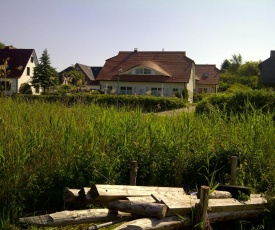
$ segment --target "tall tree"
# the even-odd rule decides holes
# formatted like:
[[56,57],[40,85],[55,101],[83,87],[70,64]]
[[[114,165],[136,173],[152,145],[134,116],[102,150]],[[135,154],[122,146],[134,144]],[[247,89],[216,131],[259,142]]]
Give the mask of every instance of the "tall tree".
[[238,69],[242,64],[242,57],[239,53],[238,55],[234,54],[233,56],[232,54],[232,59],[230,59],[231,65],[229,70],[231,71],[229,72],[236,73],[237,73]]
[[35,87],[42,87],[44,92],[49,91],[50,87],[54,86],[58,84],[58,74],[56,70],[51,65],[51,63],[49,55],[47,49],[45,49],[42,54],[41,58],[39,59],[40,63],[34,69],[34,74],[31,80],[31,84]]
[[10,57],[7,58],[3,60],[3,64],[1,65],[0,66],[0,78],[4,78],[4,81],[1,81],[0,84],[0,91],[1,93],[4,92],[6,93],[6,91],[10,86],[10,82],[7,82],[6,80],[7,76],[10,72],[10,70],[8,70],[9,66],[8,63],[10,59]]
[[5,44],[0,42],[0,49],[4,49],[5,48]]
[[221,71],[224,72],[228,71],[229,67],[230,69],[231,64],[229,60],[227,59],[225,59],[221,66]]

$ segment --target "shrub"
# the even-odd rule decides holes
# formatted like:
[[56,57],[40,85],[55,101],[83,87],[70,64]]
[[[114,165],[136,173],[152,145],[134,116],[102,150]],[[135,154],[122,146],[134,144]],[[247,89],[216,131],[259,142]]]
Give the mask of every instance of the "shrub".
[[30,85],[28,83],[24,83],[20,85],[19,92],[21,94],[32,94],[32,90]]

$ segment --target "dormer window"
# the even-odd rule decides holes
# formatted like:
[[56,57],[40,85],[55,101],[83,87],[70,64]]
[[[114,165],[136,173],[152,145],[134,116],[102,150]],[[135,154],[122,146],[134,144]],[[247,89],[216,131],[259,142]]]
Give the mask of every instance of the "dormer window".
[[151,69],[144,68],[140,68],[135,70],[135,74],[139,75],[148,74],[152,74],[152,73]]
[[144,74],[151,74],[151,70],[149,69],[144,69]]
[[209,77],[209,73],[204,73],[203,76],[203,78],[208,78]]

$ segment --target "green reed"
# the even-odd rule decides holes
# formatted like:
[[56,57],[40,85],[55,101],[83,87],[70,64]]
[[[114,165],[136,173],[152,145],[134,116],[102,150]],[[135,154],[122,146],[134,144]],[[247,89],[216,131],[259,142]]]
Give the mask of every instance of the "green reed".
[[229,162],[231,155],[237,155],[240,160],[237,183],[253,187],[254,192],[266,192],[274,195],[275,175],[273,167],[275,162],[274,145],[275,130],[273,119],[273,114],[264,114],[258,111],[247,114],[235,115],[230,116],[220,111],[207,115],[196,115],[192,113],[184,113],[170,117],[159,116],[155,114],[143,114],[140,110],[131,111],[124,109],[118,110],[114,107],[105,108],[93,105],[88,106],[78,105],[71,107],[66,107],[57,103],[26,102],[14,101],[10,99],[1,99],[0,104],[0,213],[1,223],[7,222],[16,223],[19,217],[61,210],[68,207],[63,203],[62,195],[65,187],[78,188],[96,183],[123,184],[129,184],[129,161],[138,160],[137,185],[175,186],[183,186],[185,190],[207,183],[206,175],[216,175],[210,180],[228,183]]

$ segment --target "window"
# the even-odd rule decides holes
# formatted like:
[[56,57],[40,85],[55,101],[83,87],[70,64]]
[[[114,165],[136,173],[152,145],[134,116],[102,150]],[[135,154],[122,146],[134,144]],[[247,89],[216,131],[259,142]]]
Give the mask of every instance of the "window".
[[31,58],[31,63],[35,62],[34,61],[34,58],[32,56]]
[[151,70],[149,69],[144,69],[144,74],[151,74]]
[[112,86],[107,86],[107,93],[111,93],[112,89]]
[[207,93],[208,89],[207,91],[207,88],[202,89],[204,90],[204,93]]
[[151,94],[157,96],[161,96],[162,94],[162,88],[151,88]]
[[143,69],[136,69],[135,72],[135,74],[139,75],[137,74],[143,74]]
[[132,87],[121,87],[120,89],[120,93],[123,94],[132,94]]
[[11,90],[11,82],[9,81],[0,81],[0,91],[4,91],[4,90],[8,91]]
[[198,88],[198,93],[202,93],[202,88]]
[[151,69],[143,68],[145,69],[142,68],[138,68],[140,69],[136,69],[135,72],[136,75],[148,74],[148,75],[152,74],[152,70]]
[[208,78],[209,77],[209,73],[204,73],[203,75],[203,79]]
[[30,67],[27,67],[27,75],[30,76]]
[[36,87],[35,88],[35,93],[39,94],[39,86],[38,86]]

